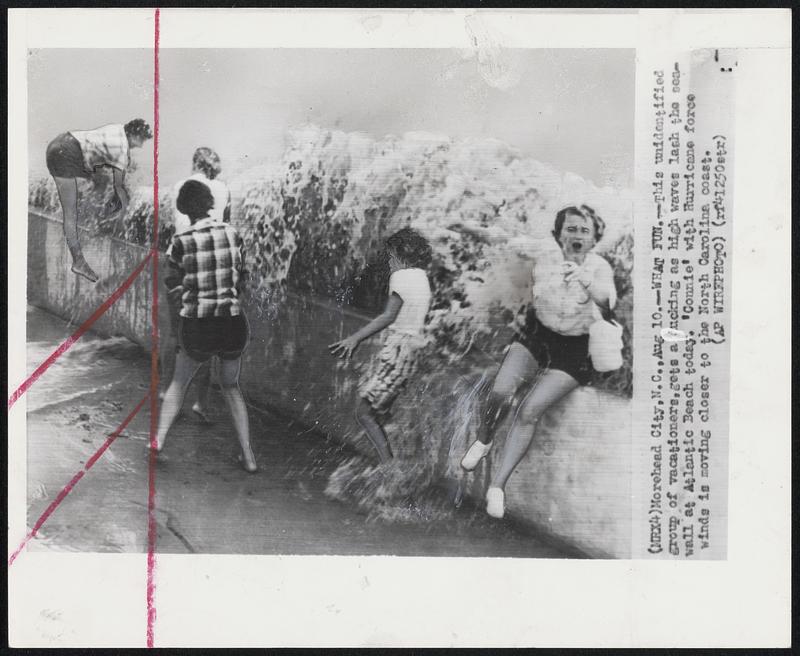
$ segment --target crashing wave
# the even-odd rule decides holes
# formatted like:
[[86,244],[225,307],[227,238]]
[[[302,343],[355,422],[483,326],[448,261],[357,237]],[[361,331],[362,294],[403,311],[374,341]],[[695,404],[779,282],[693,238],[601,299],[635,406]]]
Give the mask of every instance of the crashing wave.
[[[492,139],[452,139],[444,135],[417,132],[375,140],[366,135],[306,125],[289,132],[281,161],[255,167],[227,181],[233,196],[232,221],[246,239],[251,288],[262,311],[277,307],[286,288],[333,298],[343,305],[357,301],[377,308],[386,284],[378,264],[383,240],[399,228],[410,225],[430,239],[435,253],[430,273],[434,295],[427,331],[432,349],[445,358],[460,358],[474,345],[492,345],[498,331],[517,320],[529,296],[530,260],[557,248],[550,233],[556,212],[567,204],[591,204],[604,219],[608,229],[597,249],[614,267],[619,294],[618,317],[630,327],[632,300],[632,191],[598,187],[588,181],[523,155],[503,142]],[[113,189],[97,175],[94,188],[82,184],[80,225],[138,243],[151,242],[153,217],[152,188],[134,188],[123,228],[102,224],[103,209]],[[611,391],[631,394],[629,331],[626,331],[625,368],[596,382]],[[31,185],[30,205],[54,212],[59,207],[51,179]],[[159,245],[165,248],[173,231],[170,189],[159,196]]]

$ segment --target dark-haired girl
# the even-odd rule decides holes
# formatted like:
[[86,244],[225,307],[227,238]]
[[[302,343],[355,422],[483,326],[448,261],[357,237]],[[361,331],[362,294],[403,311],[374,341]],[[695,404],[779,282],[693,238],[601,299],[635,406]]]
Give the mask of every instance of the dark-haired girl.
[[174,236],[168,254],[170,272],[165,281],[168,290],[181,289],[181,308],[179,314],[179,347],[172,381],[163,398],[156,441],[156,451],[162,451],[169,430],[180,410],[188,386],[200,365],[216,355],[220,360],[220,382],[223,395],[231,413],[241,448],[241,464],[249,472],[256,472],[257,466],[250,444],[248,411],[238,385],[242,354],[248,342],[249,330],[239,297],[244,274],[244,244],[238,232],[231,225],[215,221],[208,215],[215,202],[211,190],[200,181],[188,180],[180,189],[176,203],[179,210],[190,218],[191,228]]
[[382,348],[372,360],[369,369],[359,382],[358,389],[359,395],[355,415],[377,452],[381,462],[388,462],[393,456],[386,434],[378,420],[378,415],[387,412],[398,395],[417,370],[419,349],[422,345],[422,333],[431,298],[431,290],[426,271],[432,259],[432,250],[427,240],[420,233],[405,227],[391,236],[385,244],[390,274],[389,285],[389,297],[383,313],[352,335],[329,346],[332,353],[348,360],[362,341],[385,329]]
[[123,217],[129,201],[124,185],[125,174],[128,166],[130,149],[140,147],[153,136],[149,126],[143,119],[135,119],[124,125],[113,124],[86,131],[70,131],[56,137],[47,147],[46,160],[48,170],[55,180],[62,209],[65,239],[73,261],[71,271],[95,283],[99,277],[85,260],[78,236],[78,199],[77,178],[90,179],[95,169],[106,166],[112,169],[115,194],[112,211]]
[[568,207],[558,212],[552,233],[561,251],[558,255],[536,259],[533,271],[532,305],[528,311],[524,328],[514,339],[495,378],[484,417],[482,434],[469,448],[460,463],[465,470],[472,471],[492,447],[495,430],[505,417],[520,386],[531,383],[535,362],[542,371],[521,402],[505,445],[501,460],[486,495],[488,515],[499,518],[504,514],[504,491],[507,481],[530,447],[538,421],[547,409],[577,387],[588,383],[593,372],[588,350],[590,325],[601,316],[599,307],[612,309],[617,301],[611,266],[603,258],[591,252],[604,233],[604,223],[591,207],[581,205]]

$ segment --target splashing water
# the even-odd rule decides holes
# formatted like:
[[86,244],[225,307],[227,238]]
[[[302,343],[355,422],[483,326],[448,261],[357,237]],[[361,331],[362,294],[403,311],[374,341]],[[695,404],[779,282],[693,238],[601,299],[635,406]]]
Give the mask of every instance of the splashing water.
[[[479,399],[483,397],[490,387],[491,378],[485,371],[476,382],[459,395],[458,400],[450,411],[448,423],[452,422],[454,426],[451,436],[448,453],[446,474],[452,475],[454,468],[459,475],[461,471],[455,464],[466,449],[469,443],[470,428],[476,423],[476,416],[479,405]],[[457,388],[462,386],[463,377],[457,384]],[[480,424],[480,417],[477,417],[477,423]]]
[[[459,507],[462,493],[456,495],[455,503],[441,490],[442,472],[435,462],[398,458],[386,464],[375,464],[362,457],[353,457],[341,463],[329,477],[325,493],[332,498],[353,503],[371,519],[392,522],[423,522],[452,517],[455,507]],[[473,427],[477,424],[480,399],[492,381],[488,373],[483,372],[476,382],[463,375],[456,384],[457,398],[441,427],[450,436],[444,479],[458,477],[459,482],[463,476],[457,464]]]
[[386,464],[371,464],[362,457],[353,457],[343,462],[330,476],[325,492],[328,497],[353,504],[372,521],[411,523],[443,520],[452,516],[453,510],[435,486],[435,469],[432,463],[398,459]]
[[[46,374],[39,379],[29,395],[26,406],[28,412],[40,411],[67,402],[75,402],[84,397],[111,389],[115,383],[108,379],[107,366],[110,360],[126,362],[142,360],[142,349],[123,337],[100,339],[89,337],[84,341],[76,343],[49,367]],[[53,343],[48,342],[29,342],[26,346],[26,356],[30,372],[53,353]],[[73,383],[76,377],[94,379],[96,383],[93,387],[75,390]]]

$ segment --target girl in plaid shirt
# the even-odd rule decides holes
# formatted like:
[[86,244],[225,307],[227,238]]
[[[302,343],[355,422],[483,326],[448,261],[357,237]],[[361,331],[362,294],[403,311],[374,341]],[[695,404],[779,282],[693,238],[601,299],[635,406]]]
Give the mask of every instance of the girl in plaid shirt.
[[[175,233],[181,233],[192,228],[189,217],[179,212],[175,204],[181,188],[187,180],[197,180],[209,187],[214,198],[214,206],[209,213],[210,218],[226,223],[230,223],[231,198],[230,192],[224,182],[219,179],[222,169],[220,157],[212,148],[200,147],[195,150],[192,159],[192,173],[189,178],[182,180],[175,185],[173,196],[173,214]],[[197,391],[196,400],[190,408],[203,424],[208,425],[212,423],[206,411],[211,384],[211,360],[201,366],[194,378]],[[168,295],[168,301],[173,335],[177,334],[177,316],[180,309],[180,299],[173,303],[173,297]],[[169,349],[162,349],[161,353],[165,361],[165,366],[174,366],[174,360],[170,362],[169,358],[174,355]]]
[[216,221],[208,216],[215,200],[208,186],[197,180],[189,180],[181,187],[176,203],[179,210],[188,216],[192,224],[190,229],[174,236],[168,254],[170,272],[164,281],[171,294],[180,294],[179,329],[179,345],[173,379],[163,399],[156,442],[156,451],[162,450],[169,430],[180,410],[188,386],[200,365],[216,355],[220,360],[220,382],[224,398],[230,409],[242,451],[240,459],[246,471],[255,473],[257,466],[250,444],[247,408],[238,385],[242,354],[249,340],[249,328],[239,298],[244,272],[244,246],[242,238],[232,226]]

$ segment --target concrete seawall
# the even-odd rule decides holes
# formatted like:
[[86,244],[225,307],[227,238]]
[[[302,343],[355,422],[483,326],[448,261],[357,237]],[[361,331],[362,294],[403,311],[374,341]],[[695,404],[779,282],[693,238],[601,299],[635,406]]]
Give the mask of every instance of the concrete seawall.
[[[510,480],[507,490],[508,514],[598,557],[628,557],[630,553],[631,518],[630,479],[631,401],[589,387],[575,391],[542,417],[533,448]],[[252,332],[242,371],[242,388],[256,402],[277,409],[371,456],[371,448],[355,423],[352,412],[359,367],[364,365],[375,344],[365,345],[351,365],[331,358],[326,346],[363,325],[370,317],[337,306],[328,300],[290,294],[277,308],[246,308]],[[477,427],[485,382],[497,363],[471,354],[455,366],[430,359],[424,363],[420,376],[397,401],[386,427],[397,456],[431,464],[435,477],[458,474],[458,461]],[[71,273],[61,222],[30,210],[28,232],[28,302],[80,324],[109,296],[147,254],[146,249],[118,240],[82,234],[85,254],[102,279],[94,286]],[[151,346],[152,289],[151,268],[147,268],[124,294],[93,327],[100,334],[125,336],[149,350]],[[501,451],[505,428],[500,428],[496,447],[474,474],[468,476],[468,495],[480,500]],[[159,324],[169,331],[168,307],[160,285]]]

